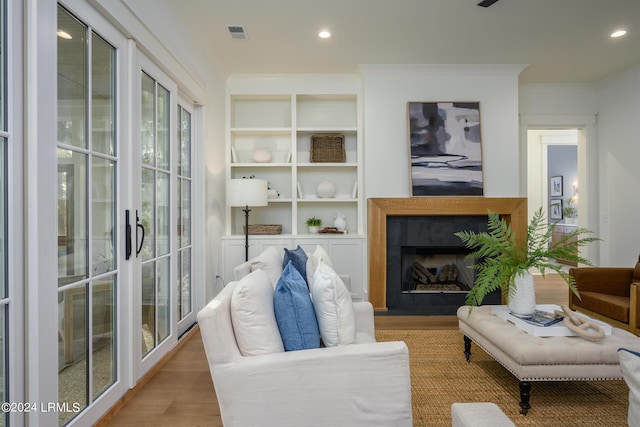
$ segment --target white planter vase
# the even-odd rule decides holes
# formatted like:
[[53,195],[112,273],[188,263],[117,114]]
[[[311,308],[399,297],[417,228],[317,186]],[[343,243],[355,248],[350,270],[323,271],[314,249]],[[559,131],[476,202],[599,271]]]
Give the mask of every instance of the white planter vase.
[[330,198],[334,197],[336,192],[336,188],[334,184],[332,182],[326,181],[322,181],[317,185],[316,190],[317,196],[320,198]]
[[523,318],[531,317],[535,311],[536,305],[535,288],[533,275],[529,271],[525,271],[516,275],[514,279],[514,284],[510,285],[515,287],[514,292],[509,296],[507,305],[510,312],[515,316]]
[[310,234],[315,234],[319,233],[320,227],[318,226],[308,226],[308,230]]

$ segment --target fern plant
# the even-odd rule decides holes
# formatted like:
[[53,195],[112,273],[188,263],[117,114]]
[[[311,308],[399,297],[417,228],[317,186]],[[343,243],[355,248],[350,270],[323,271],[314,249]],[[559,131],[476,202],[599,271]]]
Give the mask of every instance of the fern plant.
[[532,268],[537,268],[544,278],[546,270],[553,270],[563,278],[573,293],[579,298],[579,294],[572,277],[557,264],[550,261],[559,258],[586,265],[592,265],[589,261],[579,256],[579,248],[600,239],[593,237],[580,237],[592,231],[584,228],[578,228],[554,244],[549,245],[555,224],[547,223],[541,207],[534,214],[527,228],[526,239],[518,241],[510,225],[496,213],[488,210],[488,232],[463,231],[455,233],[472,252],[466,257],[476,259],[473,267],[477,272],[475,282],[466,298],[466,304],[472,306],[480,305],[486,295],[500,288],[503,298],[508,301],[515,291],[514,281],[516,276]]

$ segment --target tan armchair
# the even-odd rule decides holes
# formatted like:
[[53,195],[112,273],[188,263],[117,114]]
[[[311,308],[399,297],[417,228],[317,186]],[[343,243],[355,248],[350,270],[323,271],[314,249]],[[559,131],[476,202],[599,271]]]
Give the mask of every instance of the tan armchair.
[[570,269],[570,274],[574,279],[581,298],[579,300],[571,291],[569,298],[570,308],[584,313],[595,318],[602,320],[615,326],[629,331],[637,335],[640,333],[640,306],[638,305],[640,288],[640,256],[635,268],[605,267],[583,267]]

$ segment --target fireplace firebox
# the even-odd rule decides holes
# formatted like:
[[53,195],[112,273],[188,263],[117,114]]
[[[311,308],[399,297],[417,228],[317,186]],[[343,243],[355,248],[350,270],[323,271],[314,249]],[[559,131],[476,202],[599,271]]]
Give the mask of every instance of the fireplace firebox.
[[[474,284],[475,270],[472,268],[475,260],[468,257],[469,251],[458,237],[453,234],[459,231],[471,231],[478,232],[487,231],[487,215],[463,215],[441,216],[420,215],[420,216],[387,217],[387,271],[386,298],[389,314],[454,315],[460,305],[464,305],[467,294]],[[485,298],[485,303],[500,304],[500,294],[497,292]]]

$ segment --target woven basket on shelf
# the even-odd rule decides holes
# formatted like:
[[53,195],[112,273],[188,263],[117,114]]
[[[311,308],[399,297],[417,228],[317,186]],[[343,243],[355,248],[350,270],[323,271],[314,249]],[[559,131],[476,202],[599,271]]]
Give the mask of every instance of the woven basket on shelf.
[[313,163],[329,162],[342,163],[346,161],[345,144],[345,139],[344,135],[333,134],[331,135],[311,135],[310,154],[310,161]]
[[[255,235],[266,235],[281,234],[282,230],[282,224],[257,224],[253,225],[248,225],[248,234]],[[244,224],[243,229],[244,231]]]

